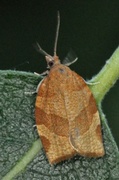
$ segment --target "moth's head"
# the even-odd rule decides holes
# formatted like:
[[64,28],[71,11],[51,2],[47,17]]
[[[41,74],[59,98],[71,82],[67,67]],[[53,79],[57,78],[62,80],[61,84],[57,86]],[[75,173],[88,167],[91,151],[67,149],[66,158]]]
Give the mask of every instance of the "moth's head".
[[60,61],[58,56],[56,55],[52,57],[53,56],[47,55],[49,56],[45,56],[47,63],[47,67],[50,68],[51,68],[55,65],[61,64],[60,63]]

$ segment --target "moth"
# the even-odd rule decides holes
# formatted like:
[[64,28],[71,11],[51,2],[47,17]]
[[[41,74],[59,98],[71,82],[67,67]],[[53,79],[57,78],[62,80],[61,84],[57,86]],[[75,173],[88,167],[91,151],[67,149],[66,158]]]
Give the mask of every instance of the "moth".
[[66,58],[64,62],[66,64],[61,64],[59,57],[56,54],[57,44],[59,31],[60,21],[60,16],[58,11],[58,21],[55,40],[54,51],[54,56],[52,56],[47,53],[37,43],[37,50],[45,56],[49,70],[47,75],[41,82],[37,89],[37,94],[35,106],[35,110],[36,126],[42,142],[45,151],[50,164],[55,164],[72,157],[77,154],[81,156],[88,157],[100,157],[104,155],[104,150],[101,129],[100,119],[98,110],[96,104],[95,100],[92,93],[83,78],[69,68],[68,66],[73,63],[78,59],[76,58],[71,62]]

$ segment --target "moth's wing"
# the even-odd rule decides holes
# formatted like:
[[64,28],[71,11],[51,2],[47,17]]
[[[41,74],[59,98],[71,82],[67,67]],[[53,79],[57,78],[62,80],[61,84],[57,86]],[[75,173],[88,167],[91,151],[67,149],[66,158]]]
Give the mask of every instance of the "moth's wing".
[[99,114],[97,109],[95,100],[89,88],[81,77],[74,72],[72,70],[72,80],[69,81],[71,82],[69,85],[71,90],[69,94],[65,95],[65,106],[67,110],[67,115],[69,123],[69,139],[72,146],[79,154],[84,156],[91,157],[99,157],[104,155],[104,150],[103,146],[101,129],[100,120]]
[[62,63],[63,64],[67,66],[69,66],[75,62],[76,62],[78,58],[73,50],[71,49],[68,53],[66,57],[64,59]]
[[36,125],[44,148],[46,152],[48,159],[51,164],[60,162],[61,161],[69,158],[73,156],[77,153],[76,152],[69,142],[69,129],[68,122],[65,105],[64,101],[64,97],[62,96],[60,83],[56,80],[56,76],[55,78],[53,74],[52,76],[49,75],[43,80],[39,88],[36,100],[35,109]]
[[102,156],[104,153],[100,124],[100,120],[95,101],[90,90],[82,78],[72,71],[67,67],[63,65],[58,65],[60,66],[55,66],[51,69],[49,74],[42,82],[39,88],[38,93],[36,100],[36,104],[35,113],[37,129],[41,139],[48,158],[51,164],[56,163],[71,157],[78,153],[83,156],[96,157]]

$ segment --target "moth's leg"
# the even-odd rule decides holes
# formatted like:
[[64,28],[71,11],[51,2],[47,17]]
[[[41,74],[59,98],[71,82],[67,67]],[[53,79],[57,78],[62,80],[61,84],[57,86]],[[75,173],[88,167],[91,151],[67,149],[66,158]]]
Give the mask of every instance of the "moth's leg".
[[[25,92],[26,95],[30,95],[37,94],[39,88],[41,84],[44,79],[44,77],[43,78],[39,83],[36,89],[36,91],[30,92]],[[34,73],[35,75],[42,76],[46,76],[49,72],[48,70],[40,74],[35,72]]]
[[38,93],[38,91],[42,82],[43,81],[45,77],[39,82],[39,83],[36,89],[35,93]]
[[26,95],[33,95],[38,93],[39,88],[41,84],[44,79],[44,77],[39,83],[37,86],[36,90],[32,92],[25,92]]
[[77,61],[78,58],[73,50],[70,50],[67,55],[62,62],[62,64],[67,65],[65,66],[69,66]]
[[100,83],[101,82],[87,82],[85,81],[87,85],[96,85]]
[[76,58],[71,62],[64,63],[64,65],[69,66],[74,63],[79,59],[77,58]]
[[44,71],[44,72],[39,74],[39,73],[34,72],[35,75],[41,76],[45,76],[49,74],[49,71],[48,70]]
[[33,95],[37,93],[36,91],[31,91],[33,92],[24,92],[25,95]]
[[[44,76],[48,75],[49,71],[47,70],[43,72],[44,73],[39,74],[35,72],[34,73],[34,74],[42,76]],[[39,83],[36,89],[36,92],[34,93],[37,93],[39,89],[41,84],[45,77],[39,82]]]
[[87,85],[96,85],[100,83],[99,81],[97,82],[89,82],[82,78]]

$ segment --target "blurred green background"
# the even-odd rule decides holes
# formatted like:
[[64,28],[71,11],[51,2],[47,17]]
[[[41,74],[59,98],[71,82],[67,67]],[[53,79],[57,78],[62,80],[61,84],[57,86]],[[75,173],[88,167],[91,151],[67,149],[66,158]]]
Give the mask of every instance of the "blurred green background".
[[[59,55],[60,59],[63,59],[71,48],[75,51],[79,59],[75,64],[71,65],[71,69],[78,73],[86,80],[97,74],[104,65],[106,61],[112,54],[117,47],[119,43],[119,0],[107,0],[103,1],[89,0],[59,1],[33,0],[0,0],[0,69],[9,69],[25,71],[36,72],[40,73],[46,70],[46,63],[43,56],[41,55],[34,49],[33,44],[37,41],[42,47],[45,51],[52,55],[53,55],[53,50],[55,35],[57,20],[57,10],[60,10],[61,20],[60,35],[59,37],[57,54]],[[104,113],[105,113],[110,127],[119,148],[119,83],[118,81],[106,96],[102,104]]]

